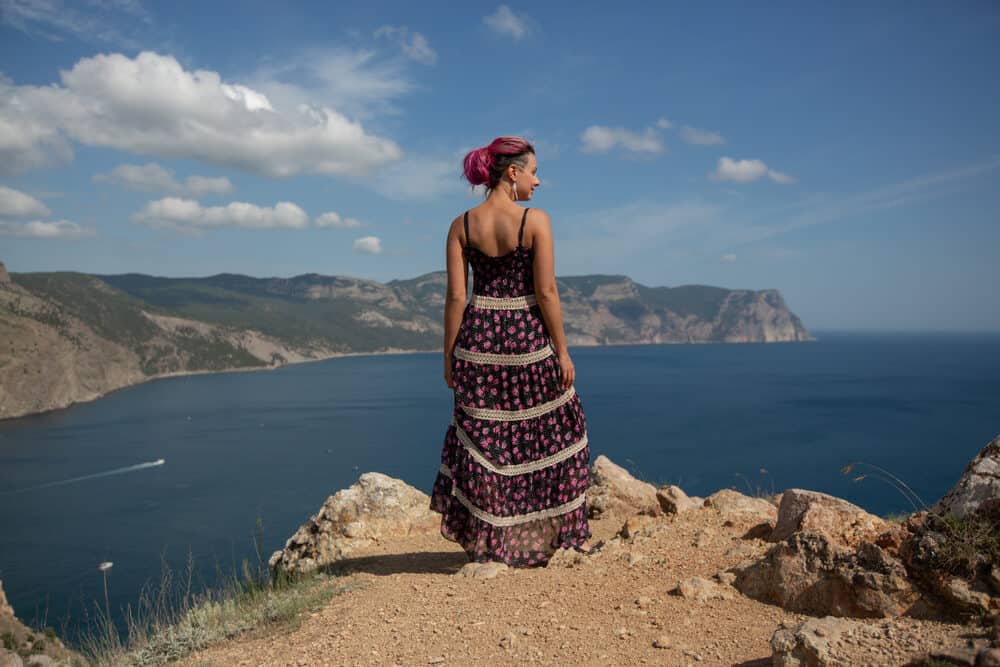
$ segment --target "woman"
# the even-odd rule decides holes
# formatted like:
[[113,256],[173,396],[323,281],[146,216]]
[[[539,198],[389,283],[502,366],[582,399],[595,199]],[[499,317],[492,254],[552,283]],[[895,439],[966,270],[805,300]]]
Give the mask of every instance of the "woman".
[[[431,508],[442,514],[441,534],[462,546],[472,562],[500,561],[514,567],[543,566],[559,547],[572,547],[586,554],[590,533],[585,496],[590,454],[582,403],[573,386],[575,370],[566,345],[555,278],[551,221],[541,209],[523,207],[515,202],[529,200],[540,183],[533,146],[520,137],[499,137],[487,146],[469,152],[464,159],[464,174],[472,185],[486,185],[486,201],[452,220],[446,243],[448,280],[444,317],[444,373],[446,385],[454,391],[454,412],[444,440],[441,465],[432,490]],[[466,304],[468,267],[471,263],[474,279],[471,300]]]

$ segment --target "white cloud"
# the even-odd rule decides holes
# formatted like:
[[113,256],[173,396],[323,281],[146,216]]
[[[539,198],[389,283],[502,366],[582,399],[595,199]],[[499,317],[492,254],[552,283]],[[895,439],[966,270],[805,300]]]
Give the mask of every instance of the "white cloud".
[[688,125],[684,125],[679,132],[681,138],[686,142],[690,144],[703,145],[717,145],[724,144],[725,141],[721,134],[700,129]]
[[641,134],[619,127],[612,127],[593,125],[585,129],[581,136],[583,144],[581,148],[584,152],[606,152],[619,147],[635,153],[662,153],[665,149],[664,144],[656,131],[650,128]]
[[378,254],[382,252],[381,242],[379,238],[374,236],[367,236],[356,239],[353,244],[353,250],[356,252],[368,254]]
[[725,156],[720,158],[716,170],[709,174],[710,179],[718,181],[751,182],[767,176],[775,182],[782,184],[795,183],[794,177],[784,173],[769,169],[763,161],[756,159],[747,159],[735,160]]
[[9,175],[49,165],[66,164],[72,160],[73,152],[70,144],[62,134],[46,108],[47,98],[52,96],[45,93],[46,89],[25,86],[17,87],[4,75],[0,74],[0,175]]
[[784,173],[773,170],[768,170],[768,177],[773,181],[780,184],[788,184],[795,183],[796,179],[792,176]]
[[415,31],[411,31],[405,26],[383,25],[374,32],[375,38],[385,37],[395,42],[407,57],[422,64],[431,65],[437,63],[437,54],[430,46],[428,41],[424,35]]
[[387,198],[404,201],[421,200],[425,201],[448,195],[457,195],[468,189],[469,184],[462,174],[461,167],[462,156],[449,157],[427,156],[416,156],[398,161],[378,170],[373,179],[365,183]]
[[137,44],[130,38],[125,36],[115,26],[139,21],[149,23],[149,16],[142,4],[136,0],[91,0],[85,3],[68,4],[62,0],[0,0],[0,22],[30,35],[37,35],[52,41],[61,41],[66,34],[85,41],[107,43],[134,48]]
[[664,117],[660,117],[656,122],[656,126],[661,129],[668,129],[673,127],[673,123],[668,119]]
[[280,108],[296,108],[304,104],[310,106],[318,104],[336,109],[343,113],[359,119],[369,118],[378,113],[397,114],[401,112],[392,104],[394,99],[410,92],[417,87],[408,77],[406,70],[406,60],[402,58],[382,58],[377,51],[369,49],[355,50],[337,49],[308,49],[280,63],[267,63],[259,67],[249,78],[248,85],[263,93]]
[[736,263],[736,254],[726,254],[722,255],[720,259],[724,263]]
[[40,138],[65,135],[84,144],[114,148],[135,153],[200,160],[206,163],[242,169],[273,177],[286,177],[301,173],[342,174],[364,172],[402,157],[402,151],[393,141],[367,133],[362,126],[330,107],[301,105],[292,111],[275,108],[265,94],[245,86],[224,83],[217,72],[205,70],[187,71],[172,57],[144,51],[132,59],[118,53],[80,59],[72,69],[61,73],[62,85],[40,87],[7,85],[0,95],[0,157],[25,153],[36,160],[47,152],[44,142],[31,140],[27,144],[17,136],[26,118],[33,118],[45,131]]
[[308,226],[308,216],[299,206],[288,202],[280,202],[271,208],[243,202],[233,202],[224,206],[204,207],[197,201],[182,198],[168,197],[147,203],[146,207],[131,216],[133,222],[156,228],[199,234],[207,229],[223,227],[236,227],[252,229],[301,229]]
[[484,22],[497,33],[502,36],[509,37],[516,41],[521,39],[529,33],[528,23],[525,17],[516,15],[507,5],[501,4],[494,13],[483,18]]
[[17,219],[26,219],[36,217],[46,217],[50,215],[50,211],[41,201],[30,195],[8,187],[0,185],[0,218]]
[[96,231],[91,228],[84,227],[76,223],[65,220],[51,222],[33,221],[24,223],[0,222],[0,235],[31,239],[52,240],[76,240],[96,236]]
[[337,228],[342,229],[355,228],[363,226],[359,220],[352,218],[344,218],[335,212],[327,212],[317,217],[314,221],[315,226],[322,228]]
[[228,194],[234,191],[232,183],[226,177],[210,177],[195,175],[189,176],[183,183],[178,181],[173,172],[155,163],[148,163],[144,165],[122,164],[110,172],[96,174],[93,178],[94,182],[110,183],[137,191],[160,192],[197,197],[210,194]]

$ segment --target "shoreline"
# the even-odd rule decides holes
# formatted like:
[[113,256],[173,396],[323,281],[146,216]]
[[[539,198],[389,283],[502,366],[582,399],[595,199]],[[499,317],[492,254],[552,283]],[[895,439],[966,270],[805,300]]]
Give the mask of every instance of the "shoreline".
[[[89,398],[77,400],[65,405],[38,410],[8,417],[0,417],[0,423],[6,424],[22,419],[30,419],[69,409],[75,406],[100,400],[117,392],[127,390],[153,381],[170,378],[201,375],[233,373],[272,371],[299,364],[312,363],[347,357],[400,355],[434,353],[442,353],[443,349],[403,349],[392,348],[383,351],[365,352],[335,352],[313,358],[309,358],[278,365],[247,367],[238,367],[215,370],[197,370],[175,371],[146,377],[137,382],[121,386]],[[717,341],[627,342],[584,344],[571,345],[570,348],[615,347],[654,345],[703,345],[710,344],[729,345],[798,343],[814,343],[820,340],[813,336],[806,340],[762,341],[747,341],[739,342]]]

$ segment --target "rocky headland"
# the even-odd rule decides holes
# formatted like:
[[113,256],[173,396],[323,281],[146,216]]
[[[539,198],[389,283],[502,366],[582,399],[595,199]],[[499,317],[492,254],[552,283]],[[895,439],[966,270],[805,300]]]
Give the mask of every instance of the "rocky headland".
[[[0,262],[0,420],[66,407],[151,379],[180,374],[276,368],[288,364],[352,354],[440,351],[446,272],[434,272],[412,279],[382,283],[350,277],[307,274],[290,278],[255,278],[227,273],[205,278],[162,278],[138,274],[98,275],[65,272],[9,274]],[[731,290],[708,286],[646,287],[624,276],[591,275],[558,279],[568,343],[572,346],[663,343],[808,341],[813,339],[776,290]]]
[[[402,481],[374,471],[362,474],[354,485],[336,492],[269,559],[274,576],[322,572],[353,584],[290,628],[245,633],[184,656],[179,665],[468,665],[472,664],[635,665],[723,665],[797,667],[890,665],[987,667],[1000,664],[1000,440],[999,435],[984,447],[953,488],[934,506],[895,521],[882,519],[838,497],[803,489],[789,489],[775,496],[753,497],[725,488],[704,498],[690,497],[677,486],[657,487],[637,479],[603,455],[593,461],[587,498],[594,546],[589,555],[562,549],[542,568],[511,569],[500,563],[470,563],[461,548],[440,536],[440,516],[429,509],[429,496]],[[72,656],[54,651],[39,659],[22,629],[14,649],[0,649],[0,665],[70,664]],[[0,593],[0,623],[16,621]]]
[[192,655],[184,664],[551,664],[594,665],[671,664],[810,666],[899,665],[1000,665],[1000,435],[985,446],[952,490],[935,506],[895,522],[880,518],[842,499],[814,491],[793,488],[772,497],[751,497],[726,488],[704,498],[690,497],[678,486],[653,487],[602,456],[593,461],[588,499],[595,547],[589,554],[560,550],[544,568],[510,569],[499,563],[469,563],[463,551],[439,535],[439,516],[428,509],[428,496],[401,481],[375,472],[362,474],[355,484],[334,494],[269,560],[274,572],[326,571],[364,579],[368,585],[337,597],[287,636],[235,640]]

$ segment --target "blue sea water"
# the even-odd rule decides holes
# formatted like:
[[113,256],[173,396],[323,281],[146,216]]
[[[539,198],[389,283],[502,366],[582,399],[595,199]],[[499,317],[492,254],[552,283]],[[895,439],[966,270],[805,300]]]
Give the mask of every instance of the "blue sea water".
[[[181,569],[190,552],[196,562],[196,581],[211,585],[218,570],[234,571],[244,557],[254,558],[252,538],[258,516],[262,521],[266,560],[334,491],[351,485],[364,471],[381,471],[430,493],[452,407],[452,393],[444,384],[439,353],[340,358],[265,372],[191,376],[157,380],[58,412],[0,423],[0,579],[18,615],[36,626],[51,625],[72,637],[85,608],[91,613],[105,600],[99,562],[113,561],[108,582],[112,610],[135,602],[144,583],[160,581],[162,559]],[[880,466],[903,481],[929,505],[948,490],[970,460],[1000,429],[1000,334],[816,333],[816,343],[651,345],[570,349],[577,371],[576,386],[586,415],[592,458],[603,454],[649,482],[678,484],[690,494],[705,495],[727,486],[754,493],[800,486],[839,495],[879,515],[911,510],[910,502],[871,466]],[[840,469],[855,460],[864,462],[845,476]],[[166,463],[130,469],[163,458]]]

